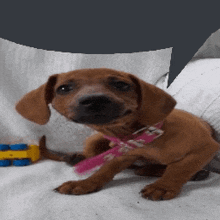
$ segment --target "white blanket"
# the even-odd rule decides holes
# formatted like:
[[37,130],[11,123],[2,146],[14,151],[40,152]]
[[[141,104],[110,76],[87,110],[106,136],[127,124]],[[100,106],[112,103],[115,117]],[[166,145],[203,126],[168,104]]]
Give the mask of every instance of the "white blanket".
[[155,178],[140,177],[136,176],[130,171],[125,171],[117,175],[113,181],[100,191],[92,194],[78,196],[66,195],[62,195],[54,192],[53,189],[61,184],[65,181],[77,179],[72,170],[72,168],[62,163],[51,161],[44,161],[31,166],[19,168],[14,167],[8,168],[1,168],[0,172],[1,176],[0,191],[0,219],[3,220],[96,220],[102,219],[111,220],[119,219],[124,220],[156,220],[160,219],[173,220],[215,220],[219,219],[220,211],[220,179],[218,175],[212,174],[208,180],[200,182],[189,182],[183,189],[182,193],[178,198],[168,201],[163,201],[155,202],[145,199],[140,196],[139,192],[145,185],[154,182]]
[[[218,174],[212,174],[208,180],[200,182],[190,182],[185,185],[181,194],[175,199],[168,201],[153,202],[142,198],[139,192],[145,185],[153,182],[157,178],[152,178],[135,176],[130,169],[117,175],[114,180],[98,192],[81,196],[74,196],[62,195],[52,190],[67,180],[78,180],[71,167],[62,162],[57,162],[45,160],[25,167],[0,167],[0,220],[88,220],[95,220],[104,219],[110,220],[121,219],[156,220],[160,219],[173,220],[215,220],[220,218],[220,179]],[[68,122],[53,110],[50,122],[44,126],[36,125],[24,119],[14,111],[14,105],[25,93],[37,87],[46,81],[49,75],[73,69],[89,67],[108,67],[128,71],[151,83],[159,85],[165,89],[167,80],[165,73],[169,71],[171,49],[150,52],[130,54],[100,55],[90,55],[49,52],[21,46],[0,39],[0,143],[16,143],[20,141],[27,143],[37,143],[39,138],[43,134],[47,135],[49,148],[60,151],[68,152],[78,151],[82,149],[82,141],[92,132],[83,126]]]

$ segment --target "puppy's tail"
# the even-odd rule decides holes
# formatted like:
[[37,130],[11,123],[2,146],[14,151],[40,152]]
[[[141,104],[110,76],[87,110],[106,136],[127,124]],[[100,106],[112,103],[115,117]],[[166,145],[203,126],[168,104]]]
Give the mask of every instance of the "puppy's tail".
[[64,158],[67,154],[62,153],[47,149],[46,144],[46,137],[45,135],[41,137],[39,142],[40,154],[43,158],[49,159],[57,161],[65,161]]
[[46,144],[46,137],[45,135],[41,137],[39,143],[40,154],[42,158],[49,159],[56,161],[63,161],[70,165],[74,165],[84,159],[86,158],[84,156],[77,153],[71,154],[63,153],[47,149]]

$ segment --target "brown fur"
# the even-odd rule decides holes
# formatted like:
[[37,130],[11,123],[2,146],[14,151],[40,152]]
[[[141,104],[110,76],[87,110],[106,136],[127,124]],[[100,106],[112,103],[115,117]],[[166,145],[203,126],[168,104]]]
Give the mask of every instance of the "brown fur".
[[[50,117],[49,102],[61,114],[68,119],[76,122],[83,123],[99,132],[86,140],[85,146],[80,159],[91,157],[109,149],[109,141],[103,138],[103,134],[117,137],[130,135],[134,132],[143,127],[163,121],[162,129],[165,133],[157,139],[143,147],[132,150],[123,156],[114,159],[100,168],[99,170],[90,177],[84,180],[66,182],[55,190],[63,194],[72,194],[79,195],[97,191],[114,178],[116,174],[132,165],[136,161],[144,158],[146,161],[157,164],[161,164],[163,168],[161,172],[154,174],[162,177],[158,179],[155,183],[148,185],[141,191],[143,197],[154,200],[167,199],[171,199],[175,197],[180,193],[182,186],[208,163],[214,156],[219,149],[219,144],[213,139],[211,127],[205,122],[195,116],[184,111],[174,109],[176,102],[170,95],[158,88],[139,79],[131,74],[104,68],[102,69],[89,69],[77,70],[51,76],[45,84],[25,95],[18,103],[16,107],[17,111],[27,119],[39,124],[43,124],[47,123]],[[94,112],[89,112],[92,116],[89,118],[87,113],[80,113],[79,109],[82,104],[84,109],[91,96],[94,97],[98,96],[102,98],[103,105],[109,107],[114,117],[103,108],[100,114],[106,114],[106,119],[109,123],[95,123],[88,122],[93,116]],[[126,83],[123,91],[117,88],[114,83],[110,83],[110,77],[115,77],[118,81]],[[60,94],[58,88],[63,85],[70,85],[70,91],[65,94]],[[63,160],[63,157],[55,156],[51,156],[45,148],[43,148],[46,157],[58,160]],[[147,174],[152,175],[151,171],[145,169],[139,171],[140,175]],[[69,161],[80,156],[80,154],[73,154],[68,157]],[[125,89],[128,83],[130,89]],[[111,108],[112,104],[116,108]]]

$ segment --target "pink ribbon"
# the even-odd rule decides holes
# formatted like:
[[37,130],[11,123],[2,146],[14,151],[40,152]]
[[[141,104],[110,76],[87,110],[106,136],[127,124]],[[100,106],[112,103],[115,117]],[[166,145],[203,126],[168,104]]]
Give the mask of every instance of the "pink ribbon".
[[80,162],[74,166],[74,172],[79,175],[82,176],[90,174],[95,171],[97,170],[103,165],[114,158],[117,157],[124,155],[126,153],[131,150],[139,147],[143,147],[146,144],[151,142],[163,134],[163,131],[159,129],[163,126],[163,122],[159,122],[153,126],[143,128],[132,134],[132,137],[126,137],[121,139],[105,135],[103,137],[111,141],[114,145],[111,149],[103,153],[98,155],[91,158],[86,159]]

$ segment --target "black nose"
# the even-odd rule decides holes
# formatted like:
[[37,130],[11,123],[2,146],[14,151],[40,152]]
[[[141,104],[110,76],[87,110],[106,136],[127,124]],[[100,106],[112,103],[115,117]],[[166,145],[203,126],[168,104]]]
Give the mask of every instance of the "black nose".
[[86,113],[96,113],[101,112],[105,113],[105,109],[106,110],[108,109],[106,108],[112,104],[112,102],[109,97],[105,96],[107,95],[98,94],[94,94],[92,95],[87,95],[82,97],[78,100],[79,106],[79,108],[85,112]]
[[93,94],[85,95],[82,97],[78,99],[78,105],[75,109],[75,114],[73,118],[72,119],[74,122],[86,124],[104,124],[110,122],[115,119],[118,118],[123,110],[123,106],[109,97],[107,95],[98,93],[99,94]]

